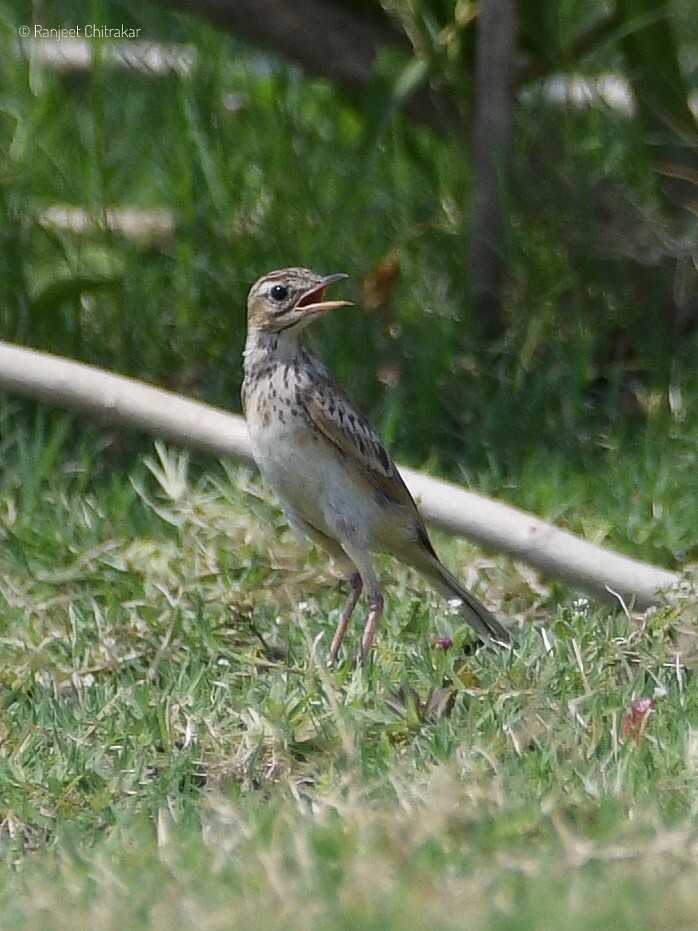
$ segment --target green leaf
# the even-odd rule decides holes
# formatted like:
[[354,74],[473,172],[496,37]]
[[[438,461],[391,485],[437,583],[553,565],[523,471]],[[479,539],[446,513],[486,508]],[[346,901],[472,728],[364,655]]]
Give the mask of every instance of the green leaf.
[[96,246],[83,248],[72,256],[63,255],[56,258],[54,262],[40,267],[35,273],[30,285],[30,302],[35,311],[48,312],[53,310],[65,301],[77,299],[83,292],[110,288],[123,279],[126,269],[124,259],[113,250],[103,247]]

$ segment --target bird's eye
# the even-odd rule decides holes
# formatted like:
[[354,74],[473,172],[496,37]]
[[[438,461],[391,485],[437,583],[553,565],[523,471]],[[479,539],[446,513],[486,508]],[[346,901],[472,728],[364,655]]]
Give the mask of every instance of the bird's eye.
[[285,299],[288,295],[288,290],[285,286],[276,284],[278,285],[273,286],[270,292],[270,297],[275,301],[281,301]]

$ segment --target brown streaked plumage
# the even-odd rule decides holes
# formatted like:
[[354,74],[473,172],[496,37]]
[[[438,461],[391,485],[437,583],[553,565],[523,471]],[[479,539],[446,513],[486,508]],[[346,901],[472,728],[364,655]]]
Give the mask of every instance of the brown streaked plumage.
[[326,289],[346,275],[322,276],[301,267],[270,272],[253,284],[248,297],[248,331],[244,357],[243,406],[255,458],[264,477],[278,495],[288,520],[297,532],[324,547],[342,566],[350,578],[350,593],[330,648],[330,661],[337,659],[346,630],[363,588],[367,589],[369,616],[362,636],[361,658],[368,656],[383,610],[384,600],[373,565],[372,552],[385,552],[418,570],[441,595],[459,601],[461,614],[485,643],[509,644],[509,631],[439,561],[413,499],[376,431],[323,364],[310,355],[299,340],[302,329],[315,317],[350,303],[324,300]]

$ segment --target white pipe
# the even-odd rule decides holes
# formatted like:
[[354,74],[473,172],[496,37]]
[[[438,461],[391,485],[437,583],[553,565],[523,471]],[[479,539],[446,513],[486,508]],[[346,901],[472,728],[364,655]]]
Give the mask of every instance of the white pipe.
[[[642,608],[661,601],[661,590],[679,582],[679,575],[601,548],[517,508],[493,500],[447,482],[401,466],[401,472],[427,521],[453,534],[466,536],[494,551],[503,552],[552,577],[562,579],[580,589],[615,603],[619,597]],[[112,374],[95,367],[0,341],[0,387],[45,403],[68,408],[123,427],[129,427],[189,447],[254,464],[243,418],[126,377]]]
[[451,533],[467,537],[490,549],[504,553],[532,566],[545,575],[567,581],[572,585],[608,601],[618,602],[618,596],[642,609],[658,602],[657,591],[679,582],[678,574],[649,565],[596,545],[520,509],[491,499],[448,482],[438,480],[402,466],[401,473],[429,522]]

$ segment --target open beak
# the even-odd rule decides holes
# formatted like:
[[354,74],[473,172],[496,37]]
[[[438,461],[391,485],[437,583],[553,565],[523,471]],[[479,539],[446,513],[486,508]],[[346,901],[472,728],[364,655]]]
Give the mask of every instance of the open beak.
[[320,283],[304,293],[294,307],[308,316],[316,316],[343,307],[352,306],[352,302],[344,300],[335,300],[327,301],[323,299],[327,289],[332,283],[348,278],[346,274],[339,273],[325,276]]

